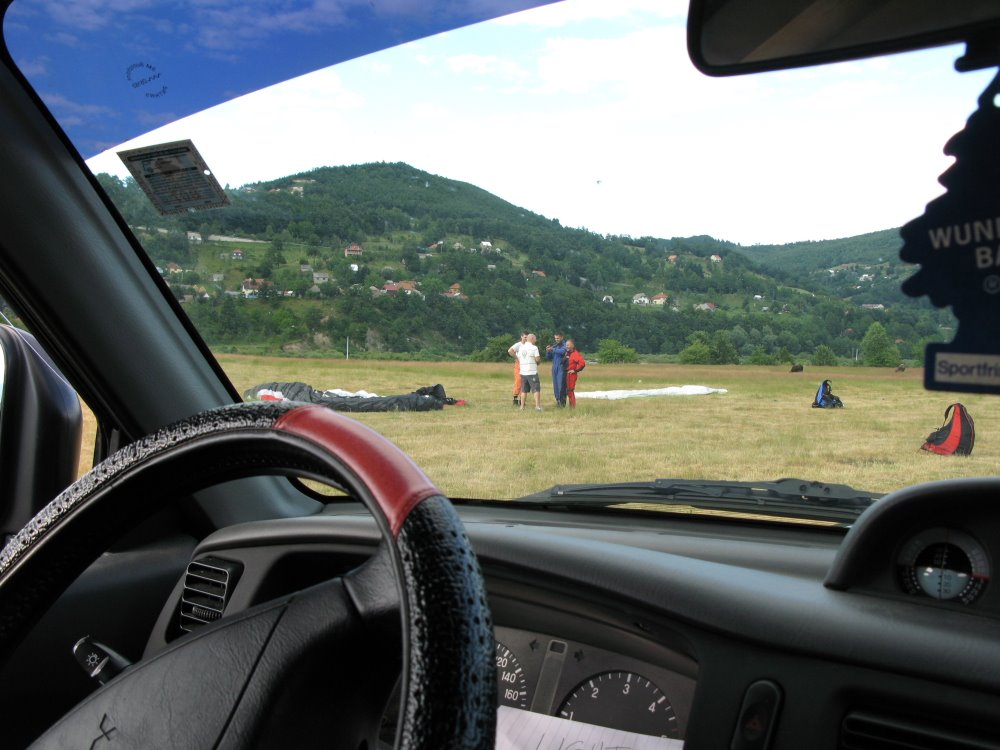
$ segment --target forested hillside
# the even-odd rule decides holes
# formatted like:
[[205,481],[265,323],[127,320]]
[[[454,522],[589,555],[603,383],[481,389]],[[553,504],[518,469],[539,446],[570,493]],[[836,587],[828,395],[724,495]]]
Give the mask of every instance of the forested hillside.
[[925,341],[946,339],[951,316],[898,293],[898,275],[910,270],[898,263],[892,230],[836,241],[749,248],[707,237],[673,238],[602,236],[572,228],[513,205],[474,186],[426,173],[407,165],[382,163],[316,170],[228,191],[230,207],[174,217],[158,217],[135,182],[100,174],[99,179],[211,346],[277,351],[332,353],[344,351],[350,339],[352,353],[434,356],[503,356],[504,344],[518,329],[528,328],[546,336],[560,328],[591,353],[609,339],[620,344],[617,351],[669,355],[692,361],[855,359],[873,323],[880,323],[884,360],[918,357]]
[[800,242],[783,245],[759,245],[734,248],[764,268],[783,271],[804,278],[826,293],[862,304],[871,303],[906,305],[914,302],[900,292],[900,283],[916,269],[900,262],[898,255],[901,242],[898,229],[890,229],[853,237],[815,242]]
[[799,242],[781,245],[734,246],[737,250],[766,268],[781,268],[789,272],[805,275],[847,264],[875,265],[883,263],[897,262],[900,239],[898,229],[889,229],[854,237],[812,242]]

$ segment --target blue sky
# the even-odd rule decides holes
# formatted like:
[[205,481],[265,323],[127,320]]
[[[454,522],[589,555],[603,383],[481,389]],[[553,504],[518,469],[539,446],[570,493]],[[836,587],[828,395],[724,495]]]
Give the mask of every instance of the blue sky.
[[[323,166],[379,161],[404,161],[434,174],[470,182],[531,211],[600,233],[666,237],[706,234],[743,244],[829,239],[898,226],[921,213],[925,204],[942,191],[935,179],[951,162],[941,151],[947,139],[963,126],[992,73],[956,74],[951,65],[962,50],[949,48],[825,67],[728,79],[709,79],[693,69],[684,49],[684,2],[570,0],[403,45],[289,81],[176,122],[128,143],[127,147],[191,137],[222,183],[237,186]],[[113,149],[88,161],[93,170],[126,174]]]

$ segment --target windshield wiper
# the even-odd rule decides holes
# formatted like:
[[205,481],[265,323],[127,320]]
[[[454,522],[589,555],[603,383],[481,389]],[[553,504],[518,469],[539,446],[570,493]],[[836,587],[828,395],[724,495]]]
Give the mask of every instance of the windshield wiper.
[[773,517],[804,518],[834,522],[850,522],[882,495],[858,490],[843,484],[832,484],[789,478],[762,482],[661,479],[645,482],[558,485],[543,491],[519,498],[515,502],[537,506],[568,507],[636,508],[645,505],[651,510],[676,510],[680,512],[691,512],[691,508],[704,511],[719,511]]

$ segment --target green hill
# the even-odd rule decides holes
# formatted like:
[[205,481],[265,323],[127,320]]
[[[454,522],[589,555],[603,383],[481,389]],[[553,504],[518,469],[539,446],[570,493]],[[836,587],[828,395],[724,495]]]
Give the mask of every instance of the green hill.
[[848,238],[809,242],[799,242],[782,245],[772,245],[734,246],[736,250],[765,268],[783,269],[791,273],[806,275],[848,264],[863,266],[874,266],[891,262],[898,262],[898,255],[901,242],[898,229],[888,229]]
[[[350,335],[353,352],[401,353],[443,357],[476,353],[490,341],[526,327],[547,335],[558,328],[577,338],[579,346],[593,351],[602,339],[615,339],[646,354],[678,355],[697,340],[723,337],[745,358],[808,357],[821,345],[844,357],[852,357],[869,325],[878,320],[900,344],[901,356],[914,356],[925,340],[939,338],[950,317],[898,293],[898,275],[910,272],[896,261],[892,230],[842,240],[749,248],[708,237],[670,238],[603,236],[572,228],[514,205],[472,185],[423,172],[408,165],[381,163],[319,169],[228,191],[230,207],[198,214],[157,217],[134,182],[101,175],[99,179],[212,345],[317,352],[336,350]],[[632,303],[642,293],[650,304]]]

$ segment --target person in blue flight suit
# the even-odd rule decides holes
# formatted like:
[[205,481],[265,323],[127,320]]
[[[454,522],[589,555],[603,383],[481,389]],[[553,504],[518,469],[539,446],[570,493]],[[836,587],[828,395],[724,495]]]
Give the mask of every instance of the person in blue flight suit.
[[566,406],[566,360],[567,356],[565,339],[560,331],[554,334],[554,344],[546,345],[546,358],[552,360],[552,378],[554,394],[557,406],[562,407]]

